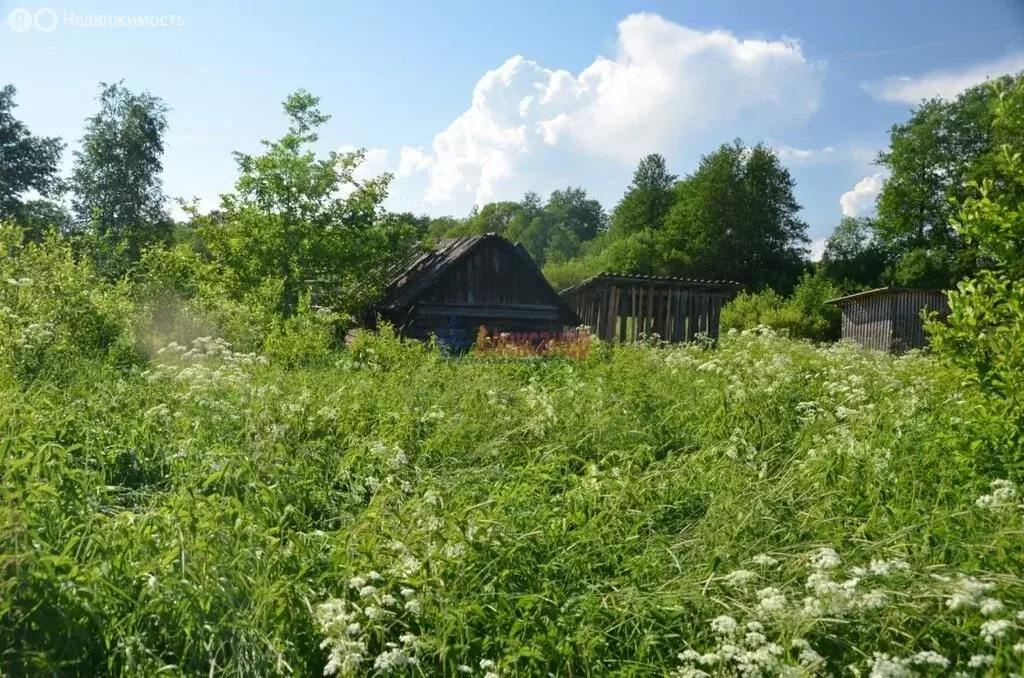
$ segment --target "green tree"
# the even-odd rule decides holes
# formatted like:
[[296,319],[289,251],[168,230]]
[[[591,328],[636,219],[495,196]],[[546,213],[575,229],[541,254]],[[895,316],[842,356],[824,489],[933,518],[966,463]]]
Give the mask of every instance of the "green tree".
[[767,285],[784,292],[790,291],[804,268],[804,257],[809,239],[806,234],[807,226],[798,216],[800,207],[793,194],[795,182],[772,151],[760,144],[748,149],[738,140],[702,158],[697,170],[676,185],[675,202],[662,229],[654,234],[655,272],[673,275],[733,279],[755,290]]
[[579,243],[594,239],[608,228],[608,218],[603,207],[598,200],[589,198],[585,190],[579,187],[567,187],[566,189],[553,191],[543,209],[552,221],[565,226],[576,238]]
[[296,314],[302,294],[317,291],[333,291],[332,303],[341,306],[360,302],[351,292],[356,287],[371,294],[382,273],[415,239],[415,227],[399,219],[386,219],[382,208],[392,176],[388,173],[359,183],[352,175],[366,155],[362,150],[340,154],[333,152],[319,160],[311,149],[318,139],[317,129],[330,118],[319,110],[319,99],[301,89],[284,100],[284,110],[290,124],[287,133],[277,141],[263,141],[263,155],[235,154],[240,173],[235,193],[223,196],[220,223],[207,220],[201,228],[201,234],[238,297],[270,283],[276,284],[276,309],[286,318]]
[[166,212],[161,176],[167,108],[160,98],[147,93],[135,94],[119,83],[109,85],[101,83],[100,111],[88,119],[80,150],[75,152],[71,184],[73,195],[72,203],[76,219],[95,234],[103,247],[123,247],[129,260],[135,261],[144,247],[153,243],[169,242],[172,224]]
[[651,154],[641,160],[634,174],[633,179],[626,192],[612,213],[610,227],[615,239],[625,238],[644,229],[656,230],[660,229],[674,202],[673,189],[677,176],[668,172],[665,158],[659,154]]
[[[990,175],[995,165],[995,146],[992,140],[995,93],[987,83],[969,89],[952,101],[935,98],[921,103],[908,121],[891,127],[889,148],[879,154],[878,163],[889,171],[889,176],[879,196],[876,229],[882,244],[895,255],[886,277],[890,282],[911,286],[950,287],[959,279],[977,270],[977,250],[964,239],[952,225],[957,209],[969,197],[971,181]],[[1011,86],[1022,76],[1008,76],[1000,80],[1003,86]]]
[[833,233],[827,241],[821,263],[821,267],[825,274],[851,291],[879,285],[887,263],[887,253],[877,238],[873,219],[844,217],[836,227]]
[[998,83],[992,90],[994,118],[991,135],[996,148],[984,177],[969,184],[970,193],[953,223],[957,234],[971,247],[976,248],[985,268],[973,276],[965,279],[948,296],[951,313],[946,322],[931,324],[932,344],[937,353],[964,368],[970,380],[978,384],[987,397],[983,404],[987,417],[983,429],[967,432],[971,447],[984,453],[978,457],[980,463],[1004,473],[1009,469],[1021,470],[1024,430],[1024,199],[1024,92],[1024,78],[1010,83]]
[[56,197],[63,188],[57,171],[64,145],[59,138],[33,136],[25,124],[14,117],[16,88],[12,85],[0,88],[0,220],[13,219],[26,226],[26,222],[42,215],[44,201],[34,200],[29,207],[25,200],[25,194],[33,191],[44,197]]

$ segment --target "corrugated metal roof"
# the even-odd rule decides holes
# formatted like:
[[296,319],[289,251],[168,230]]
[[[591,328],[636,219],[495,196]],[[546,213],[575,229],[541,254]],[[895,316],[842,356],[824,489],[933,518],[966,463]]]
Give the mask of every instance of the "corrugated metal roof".
[[864,291],[848,295],[838,298],[826,301],[827,304],[840,304],[849,300],[882,294],[895,294],[907,292],[924,293],[945,294],[947,290],[936,289],[932,288],[915,288],[892,286],[887,286]]
[[649,284],[655,284],[659,286],[684,286],[726,288],[739,287],[740,283],[734,281],[701,279],[673,276],[664,276],[620,273],[616,272],[603,272],[564,290],[560,293],[565,294],[579,290],[597,283],[606,282],[615,282]]

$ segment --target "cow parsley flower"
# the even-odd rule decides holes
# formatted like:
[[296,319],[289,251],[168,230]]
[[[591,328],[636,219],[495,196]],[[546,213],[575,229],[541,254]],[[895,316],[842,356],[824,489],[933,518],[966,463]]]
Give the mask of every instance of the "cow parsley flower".
[[950,609],[955,610],[967,607],[973,607],[977,605],[979,600],[983,594],[994,588],[993,584],[983,582],[971,577],[962,577],[957,584],[957,587],[947,599],[946,604]]
[[720,636],[730,636],[736,632],[738,625],[735,619],[727,615],[722,615],[715,618],[711,623],[712,632]]
[[994,659],[993,655],[973,655],[968,662],[968,668],[981,668],[989,666],[993,663]]
[[930,650],[919,652],[909,659],[910,663],[917,665],[928,665],[943,668],[948,668],[950,664],[949,659],[939,653]]
[[991,616],[991,615],[1000,613],[1005,608],[1004,604],[1001,600],[993,598],[984,598],[980,604],[980,610],[983,615]]
[[875,653],[873,658],[870,663],[870,678],[913,678],[913,672],[908,668],[906,660],[881,653]]
[[981,633],[987,643],[991,644],[1004,637],[1007,630],[1013,626],[1010,621],[1002,619],[985,621],[981,626]]
[[778,560],[766,554],[761,554],[754,556],[751,560],[754,564],[765,567],[771,567],[777,564]]
[[772,612],[780,610],[784,608],[787,602],[786,597],[776,588],[772,587],[768,587],[756,592],[759,599],[758,607],[764,612]]
[[992,493],[980,496],[976,501],[976,505],[980,508],[986,508],[994,510],[1012,506],[1015,502],[1018,495],[1016,487],[1013,483],[1007,480],[995,480],[990,485]]
[[744,586],[757,579],[757,574],[751,571],[743,569],[739,569],[731,572],[725,576],[725,582],[730,585],[739,587],[740,586]]
[[824,548],[812,557],[812,566],[820,570],[836,568],[842,564],[842,560],[838,553],[833,548]]

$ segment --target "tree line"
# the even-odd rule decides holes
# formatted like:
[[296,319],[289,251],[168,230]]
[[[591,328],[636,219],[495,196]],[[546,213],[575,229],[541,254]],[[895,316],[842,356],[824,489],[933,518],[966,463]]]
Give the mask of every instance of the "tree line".
[[265,141],[260,155],[234,154],[238,172],[234,190],[224,195],[218,208],[205,213],[185,204],[186,220],[172,220],[161,178],[168,107],[157,95],[132,92],[121,83],[100,85],[99,110],[86,120],[68,177],[60,176],[59,165],[66,146],[63,140],[34,135],[15,115],[15,87],[0,89],[0,218],[20,225],[27,241],[40,241],[48,230],[74,241],[76,250],[112,280],[131,272],[152,248],[172,252],[214,272],[221,290],[238,301],[258,294],[283,317],[293,317],[306,297],[319,292],[338,308],[354,307],[380,283],[384,271],[416,244],[444,238],[492,232],[522,243],[559,290],[604,270],[648,274],[736,280],[750,293],[765,292],[745,313],[755,316],[780,308],[800,285],[816,285],[813,295],[804,290],[800,308],[813,308],[822,297],[883,285],[947,288],[987,264],[986,253],[954,228],[955,209],[970,195],[972,181],[996,173],[1000,143],[1024,130],[992,126],[1001,95],[1020,81],[1020,74],[970,88],[954,100],[932,99],[915,108],[907,121],[894,125],[877,163],[887,175],[873,217],[843,219],[828,240],[821,263],[808,261],[808,225],[801,219],[792,176],[771,148],[737,139],[702,157],[693,173],[678,177],[660,153],[643,157],[618,203],[609,212],[582,187],[570,186],[543,197],[531,191],[518,201],[499,201],[476,207],[466,217],[432,217],[384,210],[392,175],[357,182],[354,173],[364,158],[362,151],[316,156],[318,129],[329,119],[313,95],[300,90],[283,102],[288,128],[280,139]]

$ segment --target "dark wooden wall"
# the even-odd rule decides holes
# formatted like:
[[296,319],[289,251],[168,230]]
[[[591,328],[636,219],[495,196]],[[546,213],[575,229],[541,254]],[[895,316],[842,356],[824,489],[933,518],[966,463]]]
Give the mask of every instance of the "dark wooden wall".
[[842,311],[841,338],[853,340],[864,348],[889,351],[892,333],[892,297],[886,293],[848,299],[842,302]]
[[947,317],[950,311],[945,293],[932,291],[903,291],[893,297],[893,318],[892,335],[889,350],[896,353],[901,353],[909,349],[924,348],[927,344],[927,337],[921,317],[921,311],[936,312],[943,318]]
[[636,341],[643,335],[657,334],[661,339],[672,342],[689,341],[701,332],[716,340],[719,335],[719,318],[722,305],[733,295],[732,291],[703,288],[686,284],[666,285],[662,280],[657,284],[631,283],[620,281],[608,281],[572,290],[565,296],[585,325],[589,326],[594,334],[605,341]]
[[496,243],[484,243],[452,266],[428,289],[418,298],[405,325],[404,334],[411,337],[426,338],[435,333],[456,329],[476,333],[480,326],[486,326],[488,331],[513,332],[559,332],[575,323],[538,269],[511,250]]
[[853,340],[863,347],[895,353],[901,353],[911,349],[924,348],[927,344],[927,337],[920,314],[922,310],[937,311],[943,318],[949,314],[948,302],[944,292],[924,290],[902,290],[891,292],[885,292],[847,299],[840,302],[842,309],[842,338]]

